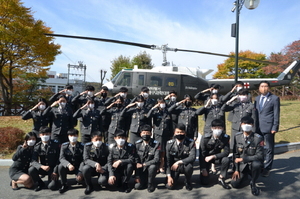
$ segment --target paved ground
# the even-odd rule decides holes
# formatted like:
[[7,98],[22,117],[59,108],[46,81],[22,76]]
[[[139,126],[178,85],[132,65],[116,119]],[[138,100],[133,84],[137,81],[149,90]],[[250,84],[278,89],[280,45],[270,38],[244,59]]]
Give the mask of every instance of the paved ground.
[[[152,198],[150,199],[159,198],[161,199],[166,198],[170,198],[174,199],[179,198],[231,198],[235,199],[250,198],[254,198],[250,191],[250,187],[246,184],[243,188],[237,189],[225,190],[219,185],[212,183],[208,186],[204,187],[199,184],[199,169],[198,165],[195,165],[195,169],[193,177],[193,185],[194,189],[191,191],[187,191],[183,186],[184,176],[180,177],[180,183],[176,190],[169,191],[164,186],[164,176],[160,174],[157,177],[156,181],[158,184],[157,188],[154,193],[149,193],[145,190],[137,191],[138,190],[133,190],[128,194],[116,191],[100,190],[98,186],[96,191],[94,191],[91,195],[85,196],[83,186],[72,185],[72,188],[64,194],[59,194],[58,191],[51,191],[46,189],[39,192],[22,188],[14,192],[9,185],[10,180],[8,174],[8,167],[4,166],[0,167],[0,174],[1,178],[0,185],[0,199],[13,199],[20,198],[24,199],[39,198],[47,198],[51,199],[55,198],[59,199],[82,198],[90,199],[103,198],[125,199],[126,198]],[[300,150],[275,155],[274,168],[268,178],[259,177],[257,184],[261,191],[259,198],[263,198],[268,199],[272,198],[285,199],[291,199],[300,198]],[[73,176],[68,176],[71,180],[71,184],[75,183]],[[216,176],[211,176],[212,181],[216,182]],[[228,178],[227,182],[231,180]],[[134,183],[132,179],[131,184]]]

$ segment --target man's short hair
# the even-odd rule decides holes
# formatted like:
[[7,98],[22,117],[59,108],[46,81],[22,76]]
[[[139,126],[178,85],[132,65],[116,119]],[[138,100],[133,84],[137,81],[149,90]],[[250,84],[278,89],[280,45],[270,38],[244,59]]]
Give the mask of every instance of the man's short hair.
[[211,123],[211,127],[216,127],[220,126],[224,128],[225,125],[223,120],[219,119],[214,119]]
[[67,84],[65,87],[65,89],[73,89],[73,85]]
[[262,83],[266,83],[268,86],[269,88],[270,86],[270,85],[269,81],[264,80],[260,82],[259,85],[259,87]]
[[85,88],[86,91],[95,91],[95,90],[94,86],[90,85],[87,85]]
[[128,88],[124,87],[121,87],[119,90],[119,92],[128,92]]
[[73,128],[71,129],[69,129],[67,133],[69,135],[78,135],[79,133],[79,131],[77,129]]
[[126,132],[124,130],[117,128],[114,134],[114,137],[120,136],[123,137],[127,137]]
[[252,117],[246,116],[242,118],[241,119],[241,123],[248,124],[254,124],[254,119]]
[[143,124],[140,128],[141,133],[143,131],[150,131],[151,133],[152,129],[151,126],[147,124],[144,125]]
[[40,134],[47,133],[51,133],[51,129],[47,126],[42,126],[41,128],[40,126],[39,132]]
[[185,131],[186,127],[183,123],[179,123],[176,125],[176,129],[179,129]]

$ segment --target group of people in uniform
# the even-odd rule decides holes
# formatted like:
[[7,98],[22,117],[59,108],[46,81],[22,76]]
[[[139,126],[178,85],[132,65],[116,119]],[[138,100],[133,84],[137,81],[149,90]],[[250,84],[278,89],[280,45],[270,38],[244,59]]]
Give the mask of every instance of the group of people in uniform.
[[[148,87],[143,87],[140,94],[131,100],[127,98],[128,89],[124,87],[120,88],[120,92],[112,97],[107,97],[108,90],[105,86],[96,94],[94,86],[87,86],[85,91],[73,97],[73,87],[68,85],[61,91],[53,95],[49,100],[50,106],[45,99],[40,98],[35,106],[23,115],[22,120],[33,119],[33,130],[25,135],[24,144],[19,146],[13,157],[13,164],[10,168],[11,185],[13,190],[18,190],[18,184],[22,184],[26,187],[39,191],[46,187],[43,177],[47,176],[48,180],[47,187],[52,190],[58,190],[62,194],[69,189],[67,178],[67,174],[75,174],[77,183],[85,185],[85,194],[90,194],[94,189],[92,177],[97,176],[98,185],[111,189],[119,189],[127,193],[131,191],[131,187],[128,183],[133,175],[135,179],[134,189],[147,189],[150,193],[156,189],[155,178],[158,173],[166,174],[166,189],[174,189],[181,173],[185,175],[185,186],[187,190],[192,190],[192,182],[193,168],[197,152],[195,142],[198,137],[198,115],[202,115],[205,122],[199,148],[200,180],[201,184],[205,185],[209,184],[209,175],[217,173],[215,165],[219,165],[220,171],[218,182],[224,189],[238,188],[250,173],[251,179],[250,185],[252,195],[259,195],[259,190],[256,186],[256,181],[263,170],[262,176],[268,176],[272,166],[274,151],[274,135],[278,131],[279,119],[279,98],[269,92],[270,82],[262,81],[259,86],[260,95],[253,104],[248,89],[243,88],[243,82],[237,82],[229,93],[223,96],[218,94],[219,85],[213,85],[209,88],[196,94],[194,98],[203,102],[204,106],[197,109],[193,108],[193,98],[187,93],[181,101],[177,101],[177,93],[171,90],[165,98],[150,99]],[[231,129],[231,136],[226,134],[225,121],[225,112],[230,112],[228,120],[232,122]],[[232,170],[231,187],[226,181],[230,164]],[[75,127],[79,121],[80,133]],[[81,138],[79,143],[79,134]]]

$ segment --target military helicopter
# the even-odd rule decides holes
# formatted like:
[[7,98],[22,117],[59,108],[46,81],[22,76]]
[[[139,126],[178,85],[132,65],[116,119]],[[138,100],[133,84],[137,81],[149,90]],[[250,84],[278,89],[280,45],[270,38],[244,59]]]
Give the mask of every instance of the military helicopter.
[[[179,99],[182,99],[185,94],[189,94],[192,96],[203,90],[208,88],[212,84],[218,84],[221,86],[220,93],[224,94],[230,91],[234,83],[234,79],[213,79],[207,80],[206,76],[214,70],[208,69],[200,69],[184,67],[180,67],[172,65],[167,61],[166,55],[167,51],[172,51],[177,52],[177,51],[197,53],[228,57],[234,57],[234,56],[216,53],[201,51],[173,48],[169,48],[167,44],[159,46],[123,41],[108,39],[90,37],[56,34],[44,34],[49,36],[91,40],[129,45],[145,48],[162,50],[163,56],[163,61],[162,66],[155,67],[151,69],[140,69],[136,66],[132,69],[124,69],[117,74],[112,80],[104,85],[108,87],[112,95],[118,93],[121,87],[128,87],[128,96],[132,97],[140,93],[142,87],[148,87],[150,91],[149,92],[150,97],[154,98],[163,97],[169,94],[169,91],[175,90]],[[259,82],[266,80],[270,82],[271,86],[288,85],[300,68],[300,61],[295,61],[290,65],[276,78],[244,79],[237,79],[244,82],[244,87],[250,90],[258,89]],[[239,59],[270,64],[270,62],[241,57]]]

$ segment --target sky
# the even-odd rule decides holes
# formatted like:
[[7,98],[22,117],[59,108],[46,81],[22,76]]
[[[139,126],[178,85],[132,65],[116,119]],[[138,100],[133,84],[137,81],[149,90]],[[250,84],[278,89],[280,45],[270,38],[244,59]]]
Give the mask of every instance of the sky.
[[[234,0],[129,0],[22,0],[25,7],[31,7],[35,19],[41,20],[57,34],[62,34],[103,38],[133,42],[160,46],[167,43],[170,48],[177,48],[212,52],[224,54],[235,52],[235,38],[231,37],[231,24],[236,22],[236,13],[231,12]],[[257,8],[249,11],[244,5],[240,11],[239,50],[249,50],[269,56],[272,52],[279,52],[288,44],[300,39],[300,0],[261,0]],[[144,51],[150,55],[155,66],[160,66],[162,62],[162,51],[154,50],[132,46],[95,41],[64,38],[57,38],[53,41],[61,46],[62,54],[58,55],[55,61],[51,67],[51,71],[62,73],[68,73],[68,64],[75,65],[81,60],[87,67],[87,81],[100,82],[100,70],[107,70],[107,78],[110,78],[111,61],[121,55],[133,57]],[[208,78],[217,71],[217,65],[223,63],[227,58],[196,53],[176,52],[169,51],[167,55],[167,60],[175,65],[193,68],[210,69],[214,70]]]

